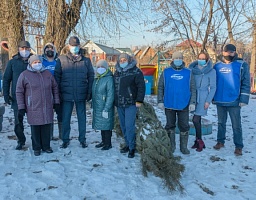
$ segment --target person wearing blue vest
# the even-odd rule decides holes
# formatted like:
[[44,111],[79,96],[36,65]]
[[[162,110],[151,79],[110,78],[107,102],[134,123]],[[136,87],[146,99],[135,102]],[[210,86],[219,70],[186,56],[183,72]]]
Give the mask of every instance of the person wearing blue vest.
[[198,59],[190,64],[189,67],[191,69],[195,79],[197,93],[196,104],[196,108],[193,117],[192,121],[194,125],[196,133],[196,139],[192,148],[199,152],[201,152],[205,146],[204,142],[202,139],[202,134],[201,117],[207,115],[207,111],[211,103],[215,93],[216,89],[216,73],[214,69],[213,70],[213,65],[208,53],[202,51],[198,56]]
[[175,136],[176,118],[177,115],[178,121],[178,127],[180,131],[180,151],[184,154],[189,154],[190,152],[187,148],[189,133],[190,126],[189,125],[189,111],[195,110],[196,91],[195,88],[195,81],[191,70],[185,67],[185,64],[183,60],[183,54],[180,52],[174,52],[172,56],[173,60],[168,68],[164,69],[159,79],[158,88],[158,94],[157,99],[158,103],[158,107],[165,110],[166,120],[166,124],[165,128],[170,138],[171,146],[171,150],[173,154],[176,148]]
[[229,114],[231,120],[233,132],[233,141],[235,145],[235,149],[234,153],[238,156],[242,155],[243,142],[241,120],[241,107],[246,105],[249,103],[250,87],[250,76],[249,67],[247,63],[240,58],[239,59],[236,51],[236,47],[232,44],[227,44],[224,48],[222,53],[223,57],[222,61],[218,62],[213,66],[216,71],[217,81],[217,87],[216,92],[214,98],[214,102],[217,106],[218,124],[217,143],[214,147],[214,149],[218,150],[224,147],[226,136],[226,128],[227,114]]
[[[42,63],[45,69],[47,69],[54,77],[54,72],[56,64],[57,55],[56,48],[52,43],[47,43],[44,47],[43,52],[45,53],[42,55],[43,59],[43,63]],[[59,104],[55,104],[54,107],[55,111],[57,115],[58,124],[59,134],[59,139],[61,139],[62,131],[62,120],[61,105]],[[54,125],[55,124],[51,124],[50,135],[51,139],[53,139]]]

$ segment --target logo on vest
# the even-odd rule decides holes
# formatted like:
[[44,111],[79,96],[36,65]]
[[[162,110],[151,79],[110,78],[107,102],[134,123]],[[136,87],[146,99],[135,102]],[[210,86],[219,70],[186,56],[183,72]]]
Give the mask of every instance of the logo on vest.
[[224,67],[220,69],[219,72],[224,73],[231,73],[231,69],[229,68]]
[[172,79],[179,80],[183,79],[183,76],[179,74],[173,74],[171,77]]

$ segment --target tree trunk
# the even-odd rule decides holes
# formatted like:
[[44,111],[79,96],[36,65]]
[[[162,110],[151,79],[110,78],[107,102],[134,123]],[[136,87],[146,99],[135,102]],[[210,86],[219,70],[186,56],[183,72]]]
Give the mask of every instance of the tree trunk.
[[9,57],[11,58],[13,55],[17,53],[17,47],[18,43],[22,40],[24,40],[23,19],[24,17],[21,8],[21,0],[2,0],[1,7],[0,22],[1,26],[0,27],[1,37],[5,38],[9,38],[8,39]]
[[84,0],[73,0],[71,4],[69,4],[65,3],[65,0],[48,0],[48,13],[46,25],[46,29],[44,39],[44,43],[53,42],[56,47],[58,52],[60,52],[63,47],[65,46],[65,42],[67,38],[73,29],[74,29],[78,22],[80,18],[80,11],[83,1]]

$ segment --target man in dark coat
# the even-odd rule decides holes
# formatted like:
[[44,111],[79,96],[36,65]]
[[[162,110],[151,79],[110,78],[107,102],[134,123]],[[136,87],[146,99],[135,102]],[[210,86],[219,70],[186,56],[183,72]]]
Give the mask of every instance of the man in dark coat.
[[[29,42],[25,41],[21,41],[18,46],[18,53],[15,55],[13,57],[7,64],[7,66],[4,73],[3,80],[3,92],[5,103],[11,105],[11,107],[14,111],[15,125],[14,131],[16,135],[18,140],[18,144],[16,148],[16,150],[20,150],[23,148],[21,147],[25,145],[26,138],[24,134],[23,119],[24,118],[18,118],[18,108],[16,98],[16,89],[17,81],[20,75],[23,71],[27,69],[28,61],[29,57],[33,54],[30,53],[31,47]],[[10,88],[11,86],[11,90],[10,92]]]
[[90,101],[92,96],[92,86],[94,79],[94,71],[90,59],[85,57],[81,54],[80,47],[80,41],[78,37],[72,36],[69,40],[69,50],[66,55],[61,55],[57,61],[54,75],[56,80],[58,84],[62,102],[62,136],[63,144],[60,146],[63,148],[67,148],[69,144],[70,129],[70,121],[74,104],[76,105],[76,109],[78,120],[79,137],[78,139],[83,148],[87,148],[85,135],[86,131],[86,101]]

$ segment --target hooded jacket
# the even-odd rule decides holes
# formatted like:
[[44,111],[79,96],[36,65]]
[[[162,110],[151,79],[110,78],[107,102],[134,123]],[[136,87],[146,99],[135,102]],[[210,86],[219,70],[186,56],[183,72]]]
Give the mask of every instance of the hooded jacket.
[[130,59],[127,66],[125,68],[121,68],[119,63],[118,61],[115,67],[116,69],[114,74],[115,90],[115,100],[114,102],[115,106],[120,107],[128,107],[131,105],[135,105],[137,101],[138,102],[143,103],[145,95],[145,84],[144,77],[142,71],[135,65],[137,64],[136,60]]
[[194,114],[201,116],[206,115],[207,111],[204,107],[204,106],[206,102],[211,103],[215,93],[216,89],[216,72],[213,68],[211,60],[208,60],[208,61],[205,66],[202,67],[204,68],[199,68],[198,65],[198,61],[195,61],[190,64],[189,67],[191,69],[195,79],[196,89],[197,93],[196,102],[196,109]]
[[16,91],[16,95],[17,99],[18,109],[26,109],[27,120],[30,125],[41,125],[53,123],[53,104],[58,104],[60,103],[57,83],[54,78],[49,71],[43,68],[39,71],[35,71],[29,64],[26,70],[20,74],[17,84]]
[[[92,90],[92,97],[93,115],[92,128],[96,130],[112,130],[114,126],[114,83],[113,76],[112,72],[108,69],[105,73],[100,76],[97,76],[94,80]],[[108,112],[108,118],[106,119],[102,117],[102,112],[104,111]]]
[[[50,71],[52,75],[54,75],[54,71],[55,69],[57,56],[58,56],[56,51],[56,47],[51,43],[47,43],[44,47],[43,50],[44,54],[42,55],[43,59],[43,65],[45,68],[46,69]],[[45,55],[45,50],[48,45],[52,46],[53,48],[54,53],[53,57],[54,59],[53,61],[49,61],[47,58],[46,53]]]

